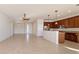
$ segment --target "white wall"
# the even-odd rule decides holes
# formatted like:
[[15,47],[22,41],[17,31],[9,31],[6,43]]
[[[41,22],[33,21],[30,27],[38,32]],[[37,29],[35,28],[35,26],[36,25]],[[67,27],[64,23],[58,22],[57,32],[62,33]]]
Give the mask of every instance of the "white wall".
[[13,34],[12,30],[12,26],[13,26],[11,23],[9,18],[5,15],[0,13],[0,41],[4,40],[8,38]]
[[38,19],[37,22],[37,36],[43,36],[43,19]]
[[33,30],[32,30],[34,35],[39,36],[43,36],[43,19],[36,19],[38,20],[34,21],[33,26]]

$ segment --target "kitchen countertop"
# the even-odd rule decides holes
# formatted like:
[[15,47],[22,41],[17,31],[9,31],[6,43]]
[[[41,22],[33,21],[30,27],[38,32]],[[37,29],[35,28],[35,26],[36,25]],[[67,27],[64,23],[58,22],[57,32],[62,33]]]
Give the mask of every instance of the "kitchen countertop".
[[48,31],[58,31],[69,32],[74,32],[72,33],[76,32],[79,32],[79,28],[60,28],[62,29],[58,28],[53,28],[49,30],[45,30]]

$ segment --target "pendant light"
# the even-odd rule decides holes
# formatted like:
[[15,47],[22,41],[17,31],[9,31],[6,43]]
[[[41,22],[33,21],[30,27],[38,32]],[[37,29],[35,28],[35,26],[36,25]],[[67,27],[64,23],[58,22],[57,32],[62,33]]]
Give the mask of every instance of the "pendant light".
[[[57,15],[58,11],[59,10],[55,10],[55,20],[57,20],[57,17],[58,13]],[[59,22],[55,22],[56,26],[58,23]]]

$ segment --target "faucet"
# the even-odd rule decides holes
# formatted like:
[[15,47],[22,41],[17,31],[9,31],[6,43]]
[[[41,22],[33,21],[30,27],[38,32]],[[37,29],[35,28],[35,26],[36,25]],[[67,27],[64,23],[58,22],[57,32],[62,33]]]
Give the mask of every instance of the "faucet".
[[59,25],[59,28],[64,28],[64,25]]

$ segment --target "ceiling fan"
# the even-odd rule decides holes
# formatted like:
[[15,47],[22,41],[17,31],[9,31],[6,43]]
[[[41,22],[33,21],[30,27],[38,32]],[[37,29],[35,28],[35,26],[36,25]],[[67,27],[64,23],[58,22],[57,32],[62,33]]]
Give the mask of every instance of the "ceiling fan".
[[28,21],[30,19],[26,17],[26,13],[25,12],[22,19],[25,21]]

